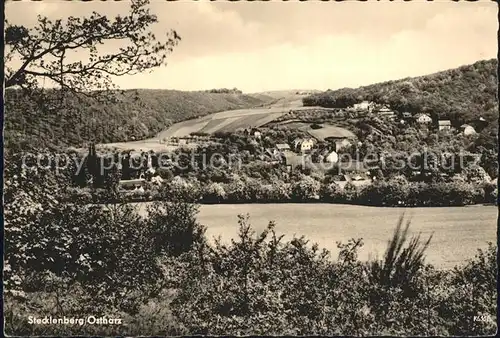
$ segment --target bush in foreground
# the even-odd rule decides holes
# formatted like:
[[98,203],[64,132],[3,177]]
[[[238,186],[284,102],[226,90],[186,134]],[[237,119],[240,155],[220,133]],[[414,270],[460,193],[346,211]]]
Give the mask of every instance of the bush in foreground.
[[[494,317],[496,313],[496,247],[492,245],[468,264],[453,270],[438,271],[423,261],[425,242],[421,248],[418,239],[407,241],[406,228],[398,227],[382,262],[362,262],[357,255],[363,241],[354,239],[339,246],[340,252],[336,260],[331,260],[329,252],[309,243],[304,237],[286,241],[275,233],[273,222],[262,233],[254,233],[247,217],[240,217],[238,237],[229,242],[216,241],[212,244],[205,239],[204,229],[196,220],[196,207],[182,202],[160,202],[152,207],[147,218],[135,208],[127,205],[103,206],[59,203],[60,193],[53,187],[36,184],[50,182],[35,172],[29,176],[7,177],[5,189],[5,321],[7,333],[18,335],[133,335],[225,334],[306,335],[469,335],[492,334],[497,329],[494,321],[475,321],[474,316]],[[27,324],[28,315],[53,317],[99,315],[123,318],[123,326],[40,326]]]

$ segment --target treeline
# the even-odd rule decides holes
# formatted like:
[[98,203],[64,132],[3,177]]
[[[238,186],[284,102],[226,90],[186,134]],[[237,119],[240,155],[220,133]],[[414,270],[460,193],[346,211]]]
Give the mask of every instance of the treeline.
[[[398,157],[386,157],[382,167],[371,171],[369,179],[375,181],[346,181],[344,174],[354,177],[358,171],[346,172],[343,164],[334,165],[328,170],[318,170],[313,163],[306,162],[288,172],[283,164],[254,160],[250,151],[246,152],[227,144],[200,147],[197,151],[180,149],[171,154],[143,153],[141,157],[123,154],[100,158],[92,147],[88,155],[69,154],[70,162],[60,170],[55,165],[55,154],[37,163],[35,158],[22,159],[21,154],[7,157],[7,165],[20,171],[21,163],[33,167],[52,162],[51,172],[59,171],[59,178],[72,187],[65,196],[69,201],[78,197],[90,203],[104,203],[178,199],[203,203],[302,203],[313,202],[340,203],[379,206],[455,206],[485,203],[497,203],[497,188],[486,171],[475,163],[474,154],[467,155],[449,165],[446,160],[424,152],[412,158],[411,168],[420,168],[416,172],[408,166],[402,167],[397,166]],[[138,191],[120,191],[119,180],[139,178],[142,173],[146,179],[157,177]]]
[[271,203],[330,203],[393,207],[433,207],[460,206],[478,204],[493,204],[497,203],[498,192],[496,184],[491,183],[441,182],[437,183],[407,182],[403,179],[395,179],[387,181],[382,181],[367,185],[357,185],[349,182],[342,184],[326,180],[322,182],[308,176],[304,176],[293,183],[277,180],[270,182],[263,182],[257,179],[241,179],[237,178],[229,182],[213,182],[203,183],[195,179],[184,179],[178,176],[173,179],[161,184],[150,184],[145,186],[143,190],[124,192],[111,197],[106,190],[74,189],[67,196],[69,202],[76,199],[92,203],[142,202],[163,200],[168,201],[179,200],[206,204]]
[[111,99],[101,102],[85,98],[78,99],[69,93],[62,95],[58,92],[49,91],[43,103],[31,101],[30,97],[17,90],[7,90],[5,94],[5,147],[19,151],[26,151],[35,148],[64,148],[68,146],[79,147],[91,141],[98,143],[121,142],[137,140],[152,137],[173,123],[226,110],[253,107],[264,103],[263,99],[248,95],[220,94],[201,92],[186,92],[171,90],[129,90],[117,93]]
[[207,90],[205,92],[211,93],[222,94],[240,94],[244,93],[240,90],[236,88],[231,89],[225,88],[221,88],[217,89],[213,89]]
[[[360,238],[339,244],[339,255],[333,260],[329,252],[309,243],[304,237],[287,240],[274,231],[274,222],[261,233],[254,233],[247,217],[240,216],[238,236],[229,243],[207,241],[204,227],[196,220],[197,206],[176,201],[152,203],[145,218],[131,205],[105,206],[62,202],[63,190],[50,179],[46,172],[37,170],[15,173],[6,166],[4,197],[5,238],[4,301],[5,331],[10,335],[48,336],[117,335],[177,336],[182,335],[395,335],[462,336],[493,335],[496,331],[496,286],[497,274],[496,247],[492,244],[469,262],[450,270],[438,270],[424,261],[424,255],[429,241],[408,237],[408,227],[401,218],[384,256],[367,261],[358,260],[358,253],[363,244]],[[61,318],[82,317],[83,313],[122,319],[122,324],[113,325],[29,325],[28,316]]]
[[496,122],[498,118],[497,85],[497,59],[478,61],[473,64],[425,76],[404,79],[379,83],[354,89],[346,88],[311,95],[303,99],[303,105],[308,106],[318,106],[334,108],[345,108],[359,102],[366,100],[388,105],[392,108],[401,112],[406,111],[415,113],[419,112],[431,114],[434,118],[449,119],[458,125],[482,117],[491,122]]

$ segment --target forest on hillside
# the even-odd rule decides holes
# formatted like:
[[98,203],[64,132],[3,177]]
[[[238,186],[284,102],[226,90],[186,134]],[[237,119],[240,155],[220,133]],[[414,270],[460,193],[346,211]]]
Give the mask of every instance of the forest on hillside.
[[314,94],[303,99],[303,105],[308,106],[318,106],[335,108],[345,108],[363,100],[367,100],[382,104],[387,104],[393,109],[401,112],[406,111],[416,113],[421,112],[430,114],[435,118],[442,118],[451,119],[454,124],[465,123],[481,116],[491,123],[498,119],[497,85],[497,59],[491,59],[429,75],[379,83],[357,88],[346,88]]
[[173,123],[225,110],[254,107],[267,102],[266,97],[232,93],[210,93],[201,91],[189,92],[170,90],[140,90],[122,91],[106,102],[98,102],[87,98],[79,99],[69,94],[62,96],[55,92],[47,94],[49,98],[41,105],[31,100],[19,90],[7,90],[5,94],[5,147],[14,150],[26,150],[34,147],[51,149],[70,146],[78,147],[90,141],[94,141],[98,143],[119,142],[144,139],[153,136]]

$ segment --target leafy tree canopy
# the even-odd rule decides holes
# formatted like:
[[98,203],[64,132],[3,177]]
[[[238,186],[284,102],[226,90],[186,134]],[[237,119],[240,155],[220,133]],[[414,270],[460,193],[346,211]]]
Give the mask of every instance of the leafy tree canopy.
[[[5,43],[6,47],[5,60],[6,65],[5,88],[20,87],[31,95],[40,94],[38,89],[48,86],[81,95],[97,97],[114,87],[113,78],[117,76],[132,75],[153,69],[166,63],[167,56],[180,41],[179,35],[174,31],[167,32],[165,40],[158,40],[151,30],[151,26],[158,22],[156,15],[150,13],[147,7],[149,0],[133,0],[128,14],[111,19],[94,11],[90,17],[80,18],[71,16],[65,20],[52,20],[39,15],[37,26],[30,28],[10,24],[7,20],[5,31]],[[113,43],[119,47],[114,51],[105,53],[101,48],[107,43]]]

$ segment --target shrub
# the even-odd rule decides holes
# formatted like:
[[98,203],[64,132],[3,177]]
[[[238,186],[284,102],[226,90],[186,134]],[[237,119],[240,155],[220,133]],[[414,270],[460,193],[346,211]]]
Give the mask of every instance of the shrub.
[[378,181],[364,188],[359,198],[365,203],[369,205],[384,206],[396,206],[405,204],[408,198],[409,192],[409,187],[408,182],[396,179],[393,179],[387,182],[385,181]]
[[201,198],[203,194],[202,190],[197,182],[193,180],[189,181],[179,176],[175,176],[173,180],[163,185],[163,189],[161,192],[161,198],[165,200],[170,200],[190,202],[197,201]]
[[498,192],[497,185],[492,183],[485,183],[481,186],[484,191],[484,195],[483,199],[485,203],[496,203],[497,201],[497,194]]
[[226,198],[226,193],[224,187],[224,185],[220,183],[211,183],[203,189],[203,199],[205,202],[212,203],[219,203],[225,200]]
[[[134,312],[139,304],[157,291],[159,274],[154,252],[142,220],[134,211],[132,207],[119,205],[107,207],[96,205],[65,204],[52,207],[45,205],[42,210],[30,213],[29,222],[16,225],[17,221],[11,217],[10,230],[22,229],[18,236],[9,236],[6,240],[6,260],[10,270],[6,279],[26,293],[43,289],[60,295],[65,289],[78,285],[88,298],[87,305],[99,312],[107,306]],[[15,281],[23,280],[21,285]]]
[[353,184],[351,182],[347,182],[342,191],[342,202],[345,203],[356,203],[359,197],[359,191],[357,187]]
[[340,186],[334,182],[330,183],[322,184],[321,188],[320,197],[322,201],[331,202],[338,202],[342,201],[342,190]]
[[281,180],[273,180],[272,185],[270,200],[270,201],[277,202],[285,202],[290,200],[291,196],[291,185]]
[[238,177],[239,178],[234,179],[228,184],[226,186],[227,199],[229,202],[238,203],[244,201],[249,201],[250,199],[249,192],[248,192],[246,183],[244,182]]
[[182,202],[171,202],[159,201],[148,206],[148,216],[147,220],[148,236],[152,239],[153,250],[157,256],[163,255],[178,256],[190,250],[197,244],[203,243],[205,239],[205,227],[198,223],[196,219],[198,208],[196,205]]
[[312,177],[303,175],[300,180],[292,184],[291,190],[292,194],[293,201],[308,201],[319,198],[319,194],[321,185],[318,181],[314,180]]

